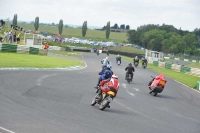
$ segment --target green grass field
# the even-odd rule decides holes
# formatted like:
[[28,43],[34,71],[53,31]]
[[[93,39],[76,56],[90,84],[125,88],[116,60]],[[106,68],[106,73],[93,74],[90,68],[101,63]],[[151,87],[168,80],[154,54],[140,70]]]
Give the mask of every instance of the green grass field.
[[[94,30],[92,29],[88,29],[86,33],[86,37],[87,39],[91,39],[96,41],[97,40],[99,41],[106,40],[106,41],[113,40],[120,43],[125,42],[127,42],[127,38],[128,38],[126,33],[110,32],[110,36],[108,40],[106,38],[105,34],[106,35],[105,31]],[[67,28],[63,27],[63,30],[62,35],[67,37],[68,38],[75,37],[79,38],[83,38],[82,35],[82,29],[78,28]],[[58,27],[54,26],[42,26],[40,25],[38,30],[43,32],[47,31],[53,34],[58,34]],[[34,31],[34,25],[32,24],[25,24],[19,23],[18,25],[26,30],[30,30]],[[5,30],[7,30],[8,25],[5,25]]]
[[72,66],[84,66],[84,63],[79,61],[67,59],[52,57],[46,56],[42,56],[26,54],[8,53],[0,53],[0,68],[13,67],[22,67],[39,68],[64,68]]
[[191,62],[193,63],[186,65],[186,66],[194,68],[199,68],[200,70],[200,63]]
[[117,46],[115,47],[109,47],[109,50],[121,51],[122,52],[137,53],[140,54],[145,54],[145,52],[146,51],[135,48],[122,46]]
[[58,54],[61,55],[73,57],[80,58],[82,57],[81,53],[75,52],[59,51],[57,50],[49,50],[50,53]]

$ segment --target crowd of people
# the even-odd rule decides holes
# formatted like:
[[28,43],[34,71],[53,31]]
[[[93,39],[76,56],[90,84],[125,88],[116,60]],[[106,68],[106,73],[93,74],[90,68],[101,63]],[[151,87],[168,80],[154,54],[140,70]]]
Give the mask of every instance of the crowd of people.
[[[21,33],[22,35],[24,31],[25,33],[24,29],[19,26],[16,25],[16,26],[11,25],[11,27],[10,25],[11,29],[10,31],[6,30],[1,34],[5,35],[2,37],[0,37],[0,42],[17,43],[19,43],[21,39]],[[2,30],[5,25],[5,21],[1,20],[0,21],[0,32],[2,32]],[[18,35],[17,33],[16,30],[17,31],[19,31]]]
[[6,42],[13,43],[19,43],[20,41],[21,33],[18,33],[18,36],[17,33],[14,31],[10,30],[9,32],[7,31],[4,32],[4,38]]

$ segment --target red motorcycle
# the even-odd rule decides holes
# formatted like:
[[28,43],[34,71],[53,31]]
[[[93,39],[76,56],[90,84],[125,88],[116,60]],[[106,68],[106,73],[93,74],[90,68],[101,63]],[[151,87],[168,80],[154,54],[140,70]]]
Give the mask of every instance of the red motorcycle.
[[97,102],[100,106],[99,107],[100,110],[104,110],[106,107],[110,108],[110,105],[109,105],[113,100],[116,95],[119,88],[118,77],[116,74],[113,74],[111,79],[103,80],[100,84],[99,91],[97,95],[96,95],[92,101],[91,106],[94,106]]
[[149,83],[149,87],[150,91],[149,93],[154,95],[155,96],[158,94],[156,93],[161,93],[164,89],[165,85],[167,81],[164,77],[164,74],[160,74],[159,76],[154,77],[150,76],[153,78]]

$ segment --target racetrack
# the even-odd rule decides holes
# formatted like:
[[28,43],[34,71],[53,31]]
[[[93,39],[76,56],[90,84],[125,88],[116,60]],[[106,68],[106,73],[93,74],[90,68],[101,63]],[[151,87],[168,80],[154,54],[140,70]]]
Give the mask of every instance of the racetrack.
[[155,97],[149,94],[149,90],[147,86],[148,82],[151,80],[151,76],[155,76],[158,74],[148,69],[142,69],[140,65],[135,71],[133,82],[129,85],[125,80],[125,68],[128,63],[123,60],[121,65],[119,67],[115,62],[115,58],[113,55],[108,59],[112,62],[113,72],[119,75],[120,89],[117,96],[111,104],[111,108],[108,108],[103,111],[98,110],[99,105],[92,106],[90,105],[92,100],[96,94],[94,87],[96,84],[99,76],[98,73],[101,69],[101,60],[106,57],[104,53],[100,55],[85,53],[82,60],[86,62],[87,66],[85,69],[68,71],[15,71],[0,70],[0,132],[5,133],[100,133],[104,132],[111,133],[186,133],[200,133],[200,93],[193,90],[168,78],[166,86],[163,92]]

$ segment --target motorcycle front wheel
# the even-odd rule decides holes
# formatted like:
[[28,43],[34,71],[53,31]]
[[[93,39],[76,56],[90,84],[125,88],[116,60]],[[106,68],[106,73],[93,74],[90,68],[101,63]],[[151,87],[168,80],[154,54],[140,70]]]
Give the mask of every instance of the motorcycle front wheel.
[[94,106],[97,102],[98,98],[99,100],[98,96],[100,95],[97,94],[92,101],[91,106]]

